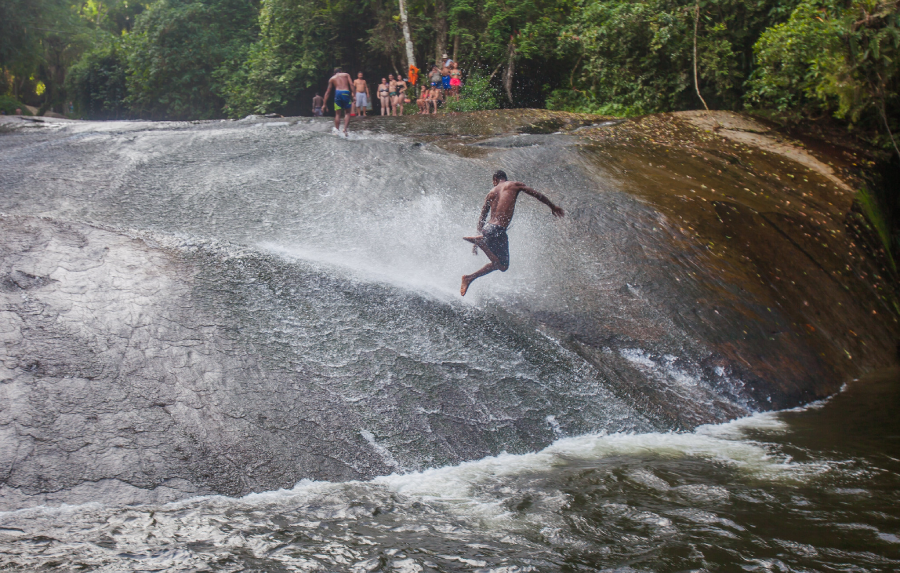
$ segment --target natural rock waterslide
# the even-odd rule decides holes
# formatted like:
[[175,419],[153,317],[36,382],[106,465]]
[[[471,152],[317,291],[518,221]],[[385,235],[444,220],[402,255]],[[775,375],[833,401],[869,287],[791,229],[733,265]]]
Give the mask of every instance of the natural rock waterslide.
[[[445,465],[506,451],[518,453],[539,449],[561,436],[587,433],[679,429],[803,403],[831,394],[849,379],[894,361],[898,333],[896,293],[884,258],[852,206],[856,183],[842,168],[855,162],[850,152],[829,147],[811,151],[742,115],[675,114],[624,121],[533,111],[359,121],[350,140],[331,136],[327,120],[250,118],[238,122],[164,123],[4,119],[0,131],[0,509],[105,499],[119,503],[160,501],[207,493],[237,494],[291,486],[302,478],[345,480]],[[550,195],[567,210],[567,219],[554,222],[542,205],[523,198],[511,229],[511,271],[478,279],[465,299],[458,298],[459,276],[483,264],[459,237],[471,233],[493,170],[500,168]]]

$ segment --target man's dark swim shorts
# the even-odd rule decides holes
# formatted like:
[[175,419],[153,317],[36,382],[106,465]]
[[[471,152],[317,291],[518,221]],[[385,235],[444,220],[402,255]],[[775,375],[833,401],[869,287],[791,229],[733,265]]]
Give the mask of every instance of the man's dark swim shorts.
[[508,239],[505,227],[490,224],[486,224],[483,228],[482,235],[484,237],[486,245],[497,258],[504,267],[508,266],[510,261],[509,256]]

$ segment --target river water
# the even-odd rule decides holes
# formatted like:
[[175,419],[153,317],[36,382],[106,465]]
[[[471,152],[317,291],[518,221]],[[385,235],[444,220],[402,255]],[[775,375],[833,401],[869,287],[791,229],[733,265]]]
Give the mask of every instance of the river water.
[[[328,121],[247,119],[239,122],[18,124],[0,137],[1,362],[0,381],[0,565],[14,570],[469,571],[894,570],[900,561],[898,373],[882,369],[892,362],[898,325],[881,270],[845,219],[850,200],[830,179],[752,150],[730,148],[726,157],[605,141],[535,123],[517,129],[507,116],[471,125],[452,119],[368,120],[348,140],[331,135]],[[485,264],[460,238],[471,233],[493,171],[499,168],[545,192],[567,210],[567,219],[555,222],[544,205],[522,198],[511,230],[512,268],[476,281],[463,300],[458,294],[460,276]],[[851,377],[875,370],[832,397]]]
[[853,383],[835,398],[793,411],[758,414],[722,425],[702,426],[693,432],[594,434],[561,439],[538,453],[498,456],[433,470],[344,483],[304,481],[291,488],[239,497],[207,496],[167,504],[124,507],[97,502],[84,505],[28,509],[0,514],[1,564],[15,570],[180,571],[893,571],[900,566],[900,372],[888,371]]

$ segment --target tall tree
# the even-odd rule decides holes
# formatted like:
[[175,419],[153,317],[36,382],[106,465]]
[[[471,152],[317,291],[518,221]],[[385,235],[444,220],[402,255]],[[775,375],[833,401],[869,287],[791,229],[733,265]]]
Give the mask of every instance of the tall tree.
[[[36,104],[40,102],[48,108],[54,104],[59,110],[65,95],[62,87],[67,69],[91,41],[86,35],[87,29],[71,8],[66,0],[1,0],[0,5],[0,68],[12,78],[12,90],[15,96],[26,100],[30,99]],[[42,86],[40,95],[33,92],[39,81]],[[34,100],[39,95],[41,100]]]
[[408,14],[406,6],[406,0],[399,0],[400,15],[403,31],[407,56],[407,64],[412,67],[416,67],[415,52],[410,31]]
[[443,57],[447,52],[447,45],[449,26],[446,0],[435,0],[434,5],[435,12],[434,19],[434,25],[436,37],[435,46],[435,61],[443,63]]
[[246,59],[247,51],[256,34],[257,12],[249,0],[158,0],[139,16],[126,44],[127,57],[129,102],[138,114],[145,117],[172,118],[205,118],[220,117],[225,103],[226,77],[233,67],[237,67]]

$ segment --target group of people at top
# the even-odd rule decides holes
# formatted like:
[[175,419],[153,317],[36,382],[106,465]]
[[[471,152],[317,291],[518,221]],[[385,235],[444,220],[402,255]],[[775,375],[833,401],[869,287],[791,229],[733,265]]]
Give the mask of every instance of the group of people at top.
[[[435,114],[442,102],[451,97],[458,98],[462,82],[462,73],[458,65],[445,54],[443,60],[434,66],[428,75],[427,82],[423,82],[416,101],[419,113],[428,114]],[[348,117],[355,116],[366,117],[371,98],[370,87],[360,71],[355,80],[349,81],[341,81],[342,86],[351,88],[335,90],[335,111],[349,109]],[[376,94],[380,103],[381,115],[404,115],[404,104],[411,103],[408,95],[409,81],[400,74],[390,74],[376,86]],[[325,99],[317,93],[313,100],[313,113],[317,116],[323,116],[325,101],[332,87],[331,81]],[[348,80],[350,75],[339,72]],[[339,73],[337,68],[334,73]]]
[[419,113],[436,113],[440,104],[450,98],[458,99],[462,83],[462,72],[459,68],[458,63],[450,59],[444,53],[443,64],[433,66],[428,76],[428,83],[423,83],[417,102]]

